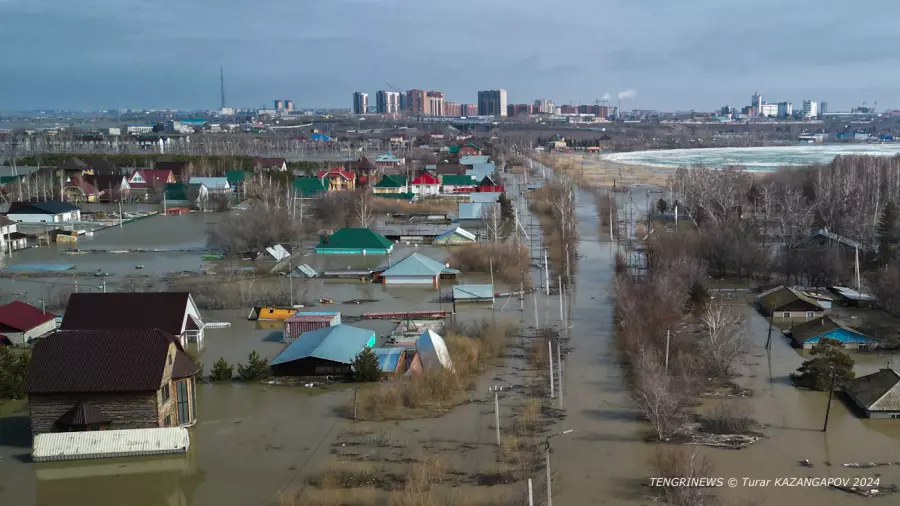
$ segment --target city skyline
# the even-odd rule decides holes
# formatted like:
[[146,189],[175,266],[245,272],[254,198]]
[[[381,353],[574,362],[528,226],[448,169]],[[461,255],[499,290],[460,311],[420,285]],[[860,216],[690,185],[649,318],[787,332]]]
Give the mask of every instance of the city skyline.
[[[216,109],[219,105],[219,67],[223,66],[229,107],[258,107],[276,97],[292,97],[298,107],[347,108],[347,97],[355,91],[389,89],[385,81],[403,90],[425,86],[441,90],[456,103],[475,103],[477,91],[501,87],[510,89],[509,104],[526,104],[544,96],[558,103],[589,103],[624,90],[637,91],[623,108],[712,111],[724,104],[744,104],[747,90],[761,89],[768,95],[797,103],[806,98],[826,102],[835,110],[878,101],[882,110],[900,106],[900,96],[891,85],[900,51],[891,43],[890,22],[900,10],[896,3],[878,2],[880,15],[863,24],[845,22],[858,15],[851,4],[825,5],[807,0],[785,3],[772,0],[730,4],[705,0],[687,3],[566,0],[554,5],[554,16],[547,17],[544,4],[531,0],[517,2],[461,0],[452,10],[478,12],[481,20],[503,20],[498,24],[437,25],[423,21],[448,12],[446,6],[389,0],[337,0],[312,4],[273,0],[261,17],[258,6],[230,0],[215,3],[131,0],[63,3],[40,0],[0,0],[0,43],[11,50],[4,59],[6,74],[0,86],[0,110],[153,108]],[[802,19],[806,22],[760,26],[743,20],[751,6],[753,12],[777,12],[780,20]],[[411,40],[456,40],[452,49],[409,50]],[[376,58],[364,50],[377,50],[390,58]]]

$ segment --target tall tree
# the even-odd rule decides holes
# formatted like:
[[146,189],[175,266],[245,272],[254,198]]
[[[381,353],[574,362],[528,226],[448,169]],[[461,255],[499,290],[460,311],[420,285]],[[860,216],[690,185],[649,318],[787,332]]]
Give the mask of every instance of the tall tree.
[[878,261],[879,265],[884,266],[888,265],[895,257],[895,245],[897,237],[898,227],[898,220],[900,220],[900,214],[897,207],[893,202],[889,201],[885,206],[882,213],[876,229],[878,244]]

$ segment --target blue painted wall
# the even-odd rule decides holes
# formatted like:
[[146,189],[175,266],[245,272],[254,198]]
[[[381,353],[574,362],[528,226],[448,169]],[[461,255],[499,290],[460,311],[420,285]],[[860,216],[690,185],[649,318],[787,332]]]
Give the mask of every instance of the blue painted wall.
[[840,328],[809,339],[804,343],[818,343],[820,339],[826,338],[836,340],[845,344],[851,343],[860,344],[870,343],[875,340],[861,334],[849,331],[845,329]]

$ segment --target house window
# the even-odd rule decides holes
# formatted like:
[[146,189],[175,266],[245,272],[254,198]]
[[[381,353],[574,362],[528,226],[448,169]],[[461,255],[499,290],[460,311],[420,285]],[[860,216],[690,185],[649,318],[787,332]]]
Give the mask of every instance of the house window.
[[164,426],[166,427],[170,427],[171,425],[171,415],[166,415],[165,419],[164,420]]
[[191,387],[191,416],[193,420],[197,420],[196,404],[197,406],[196,382],[197,381],[193,378],[190,379]]
[[814,312],[806,312],[806,318],[809,319],[814,317]]
[[161,403],[163,403],[167,402],[170,398],[170,388],[168,384],[166,384],[160,389],[161,397]]
[[790,318],[791,316],[790,312],[784,312],[782,316],[784,317],[782,318]]
[[892,414],[890,415],[891,419],[900,419],[900,413],[896,413],[898,414]]
[[189,398],[187,381],[179,381],[176,385],[176,398],[177,404],[178,424],[184,424],[189,423],[191,420],[189,409]]

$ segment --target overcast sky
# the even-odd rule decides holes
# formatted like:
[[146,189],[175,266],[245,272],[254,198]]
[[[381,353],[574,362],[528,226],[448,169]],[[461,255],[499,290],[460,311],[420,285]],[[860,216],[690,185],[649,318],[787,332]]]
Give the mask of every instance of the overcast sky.
[[832,110],[878,101],[880,110],[899,106],[900,38],[894,25],[900,17],[900,1],[874,0],[858,3],[845,0],[457,0],[45,0],[0,0],[0,110],[137,108],[141,107],[216,108],[219,104],[219,65],[225,68],[227,105],[259,107],[276,98],[292,98],[299,107],[350,107],[353,91],[374,92],[390,83],[400,89],[421,88],[445,91],[447,99],[463,103],[475,103],[477,89],[508,88],[510,103],[532,102],[541,96],[562,103],[587,103],[631,89],[635,96],[623,102],[624,109],[641,108],[711,110],[725,104],[746,105],[757,88],[770,101],[826,100]]

